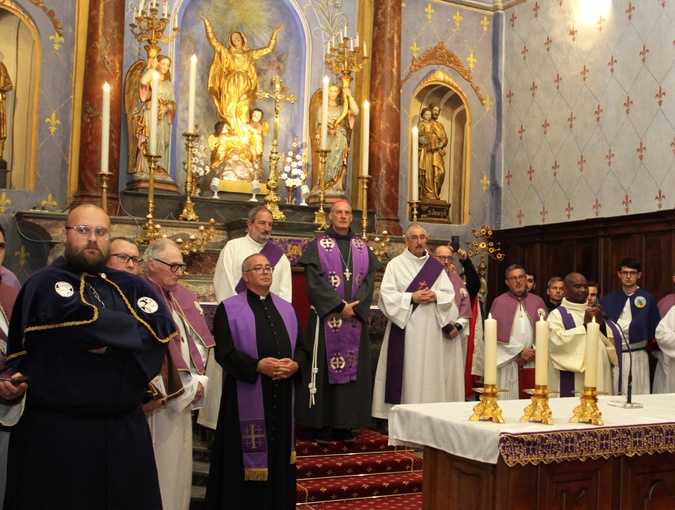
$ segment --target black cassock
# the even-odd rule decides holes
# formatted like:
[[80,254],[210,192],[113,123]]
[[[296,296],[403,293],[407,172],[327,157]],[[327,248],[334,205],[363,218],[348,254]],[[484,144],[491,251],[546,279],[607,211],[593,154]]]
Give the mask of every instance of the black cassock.
[[[305,355],[299,327],[295,353],[291,352],[291,343],[282,318],[269,297],[262,301],[259,295],[247,290],[247,298],[255,319],[258,359],[235,349],[225,307],[221,302],[214,317],[215,358],[223,368],[224,378],[218,423],[216,430],[206,494],[206,508],[210,510],[234,509],[239,510],[283,510],[296,508],[296,464],[290,464],[293,417],[293,390],[300,379],[300,371],[293,378],[277,381],[256,372],[258,360],[267,357],[292,358],[303,367]],[[238,409],[237,380],[253,384],[258,377],[262,377],[262,386],[268,448],[268,481],[245,481]]]

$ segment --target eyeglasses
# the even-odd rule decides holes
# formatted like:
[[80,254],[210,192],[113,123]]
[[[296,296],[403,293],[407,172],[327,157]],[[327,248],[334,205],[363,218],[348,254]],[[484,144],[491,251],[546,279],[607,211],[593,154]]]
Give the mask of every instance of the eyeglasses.
[[452,256],[436,256],[434,257],[440,261],[445,261],[452,260]]
[[169,267],[172,273],[176,273],[179,269],[183,272],[185,272],[187,268],[187,264],[183,263],[182,264],[174,263],[168,263],[159,259],[156,258],[152,259],[163,264]]
[[620,274],[623,276],[627,276],[632,277],[637,276],[638,272],[639,271],[620,271]]
[[253,271],[257,274],[262,274],[267,272],[272,273],[274,272],[274,267],[268,266],[253,266],[255,267],[246,270],[243,272],[248,272]]
[[506,278],[510,281],[517,281],[526,280],[526,276],[524,275],[521,275],[517,276],[513,276]]
[[427,239],[427,236],[425,235],[420,235],[418,236],[412,236],[407,239],[409,239],[414,242],[423,241]]
[[130,256],[126,254],[120,253],[118,254],[112,254],[110,255],[116,257],[119,262],[125,264],[130,260],[132,261],[134,265],[138,265],[144,260],[140,257]]
[[85,225],[77,225],[75,226],[66,226],[65,229],[68,230],[73,230],[81,238],[88,238],[93,230],[97,239],[102,240],[107,240],[109,237],[111,232],[109,228],[101,227],[93,227]]

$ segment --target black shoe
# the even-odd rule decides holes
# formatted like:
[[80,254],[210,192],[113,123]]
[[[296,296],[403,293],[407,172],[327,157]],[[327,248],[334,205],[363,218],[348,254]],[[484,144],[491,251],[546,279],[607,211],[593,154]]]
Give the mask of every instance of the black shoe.
[[349,430],[345,429],[335,429],[333,433],[334,439],[342,442],[346,444],[351,444],[355,443],[356,438]]
[[326,428],[321,429],[315,429],[314,434],[314,442],[324,445],[329,445],[334,441]]

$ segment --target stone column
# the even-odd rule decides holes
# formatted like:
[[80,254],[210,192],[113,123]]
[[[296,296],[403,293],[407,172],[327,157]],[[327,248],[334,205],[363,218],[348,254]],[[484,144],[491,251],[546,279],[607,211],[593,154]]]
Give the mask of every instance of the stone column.
[[371,114],[369,166],[373,180],[368,192],[368,203],[372,205],[377,216],[377,230],[381,232],[384,228],[394,235],[401,234],[402,230],[398,213],[400,150],[400,77],[402,8],[400,0],[374,0],[374,23],[370,94],[372,105]]
[[86,203],[95,203],[101,206],[100,165],[101,154],[102,102],[103,86],[106,81],[111,86],[111,98],[110,155],[108,168],[110,172],[107,206],[109,214],[116,212],[119,200],[119,166],[121,129],[123,102],[123,65],[125,18],[126,3],[115,0],[90,0],[89,7],[82,107],[78,181],[78,189],[71,207]]

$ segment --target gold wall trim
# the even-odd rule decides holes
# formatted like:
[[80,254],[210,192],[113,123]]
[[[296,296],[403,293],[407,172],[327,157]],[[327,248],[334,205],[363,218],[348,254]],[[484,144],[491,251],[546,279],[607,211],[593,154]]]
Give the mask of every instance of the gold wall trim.
[[57,18],[54,10],[48,8],[45,4],[44,0],[30,0],[31,3],[40,8],[41,8],[53,25],[57,34],[62,37],[62,26],[61,21]]

